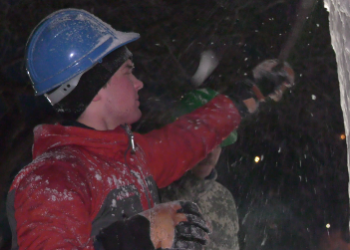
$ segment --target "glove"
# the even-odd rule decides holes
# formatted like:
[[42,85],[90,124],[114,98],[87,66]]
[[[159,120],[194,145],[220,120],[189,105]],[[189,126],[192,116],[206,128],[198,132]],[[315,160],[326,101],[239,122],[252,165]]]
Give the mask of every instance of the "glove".
[[294,85],[294,72],[287,62],[282,62],[276,59],[272,59],[270,60],[266,60],[258,65],[253,70],[253,80],[247,78],[241,81],[230,84],[226,90],[223,93],[227,95],[236,105],[242,117],[249,113],[245,101],[249,99],[252,99],[256,101],[257,106],[259,102],[263,102],[270,98],[275,101],[279,101],[282,97],[284,91]]
[[244,79],[244,80],[236,82],[234,82],[231,84],[227,86],[223,93],[224,94],[228,97],[234,102],[235,106],[238,110],[239,111],[242,118],[246,116],[248,114],[252,112],[250,111],[249,111],[245,101],[252,99],[258,106],[258,98],[256,94],[253,90],[253,88],[255,85],[254,81],[253,81],[249,79]]
[[123,221],[119,221],[115,222],[106,228],[102,230],[96,238],[97,241],[102,244],[105,250],[147,250],[164,249],[175,250],[179,249],[202,250],[208,239],[209,228],[200,213],[196,204],[188,201],[176,201],[157,205],[153,208],[131,217]]
[[258,65],[253,69],[253,73],[255,85],[258,88],[253,88],[253,90],[260,101],[267,99],[271,99],[275,101],[279,101],[282,97],[283,92],[294,85],[294,71],[287,62],[280,61],[276,59],[272,59],[264,61]]

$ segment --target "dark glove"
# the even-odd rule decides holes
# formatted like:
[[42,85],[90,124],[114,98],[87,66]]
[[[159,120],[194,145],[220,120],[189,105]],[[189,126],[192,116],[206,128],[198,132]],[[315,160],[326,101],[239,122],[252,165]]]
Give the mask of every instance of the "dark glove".
[[164,249],[175,250],[179,249],[202,250],[208,239],[209,228],[200,213],[196,204],[188,201],[177,201],[160,204],[149,210],[143,212],[123,221],[119,221],[115,222],[106,228],[102,230],[96,238],[97,241],[102,244],[105,250],[147,250]]
[[253,69],[253,74],[254,78],[249,80],[249,78],[230,84],[227,88],[223,93],[227,95],[236,105],[242,117],[243,117],[248,113],[248,109],[243,101],[252,98],[258,103],[266,100],[267,99],[272,99],[275,101],[279,101],[282,96],[284,91],[288,88],[294,85],[294,72],[287,62],[280,61],[276,59],[272,59],[270,60],[266,60],[258,65]]
[[249,112],[247,107],[243,101],[251,98],[257,101],[258,103],[258,99],[256,94],[254,93],[253,88],[255,85],[254,81],[247,78],[241,81],[235,82],[227,86],[223,93],[224,94],[230,98],[234,103],[236,108],[237,108],[240,113],[241,117],[245,117]]
[[281,61],[277,59],[270,59],[264,61],[255,67],[253,70],[254,81],[256,86],[259,90],[263,96],[263,99],[269,98],[279,102],[285,89],[289,88],[294,85],[294,71],[287,62]]

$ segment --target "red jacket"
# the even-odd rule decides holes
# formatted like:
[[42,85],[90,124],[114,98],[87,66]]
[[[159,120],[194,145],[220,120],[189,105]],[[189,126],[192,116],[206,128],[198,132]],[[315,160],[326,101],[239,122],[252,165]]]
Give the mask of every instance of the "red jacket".
[[201,160],[231,132],[240,123],[240,115],[230,100],[223,96],[218,96],[206,105],[159,130],[155,130],[145,135],[135,134],[136,151],[131,153],[130,138],[123,127],[119,127],[112,131],[99,131],[79,127],[56,125],[40,125],[34,131],[33,161],[18,174],[11,187],[8,198],[8,214],[13,234],[13,248],[26,249],[93,249],[94,237],[101,229],[112,223],[153,207],[158,201],[157,187],[164,187],[178,179],[188,170]]

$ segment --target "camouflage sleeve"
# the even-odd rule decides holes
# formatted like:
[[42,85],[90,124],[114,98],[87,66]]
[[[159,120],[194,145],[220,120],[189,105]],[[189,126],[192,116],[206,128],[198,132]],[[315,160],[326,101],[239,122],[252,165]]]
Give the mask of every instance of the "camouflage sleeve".
[[207,180],[199,179],[189,172],[181,178],[181,179],[167,187],[160,190],[159,192],[162,203],[163,202],[178,200],[189,200],[197,203],[201,210],[204,217],[212,226],[212,233],[210,236],[211,241],[206,247],[207,250],[239,250],[238,237],[239,224],[236,206],[232,194],[223,186],[214,179]]

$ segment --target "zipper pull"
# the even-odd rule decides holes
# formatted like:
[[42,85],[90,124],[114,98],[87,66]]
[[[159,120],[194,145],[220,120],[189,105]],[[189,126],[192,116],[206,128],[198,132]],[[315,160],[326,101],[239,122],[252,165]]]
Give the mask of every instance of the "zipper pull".
[[136,151],[135,143],[134,140],[134,136],[128,125],[126,125],[124,126],[129,138],[129,141],[131,148],[132,153],[135,153]]
[[130,136],[130,140],[131,150],[134,154],[136,150],[134,140],[134,136],[131,132]]

